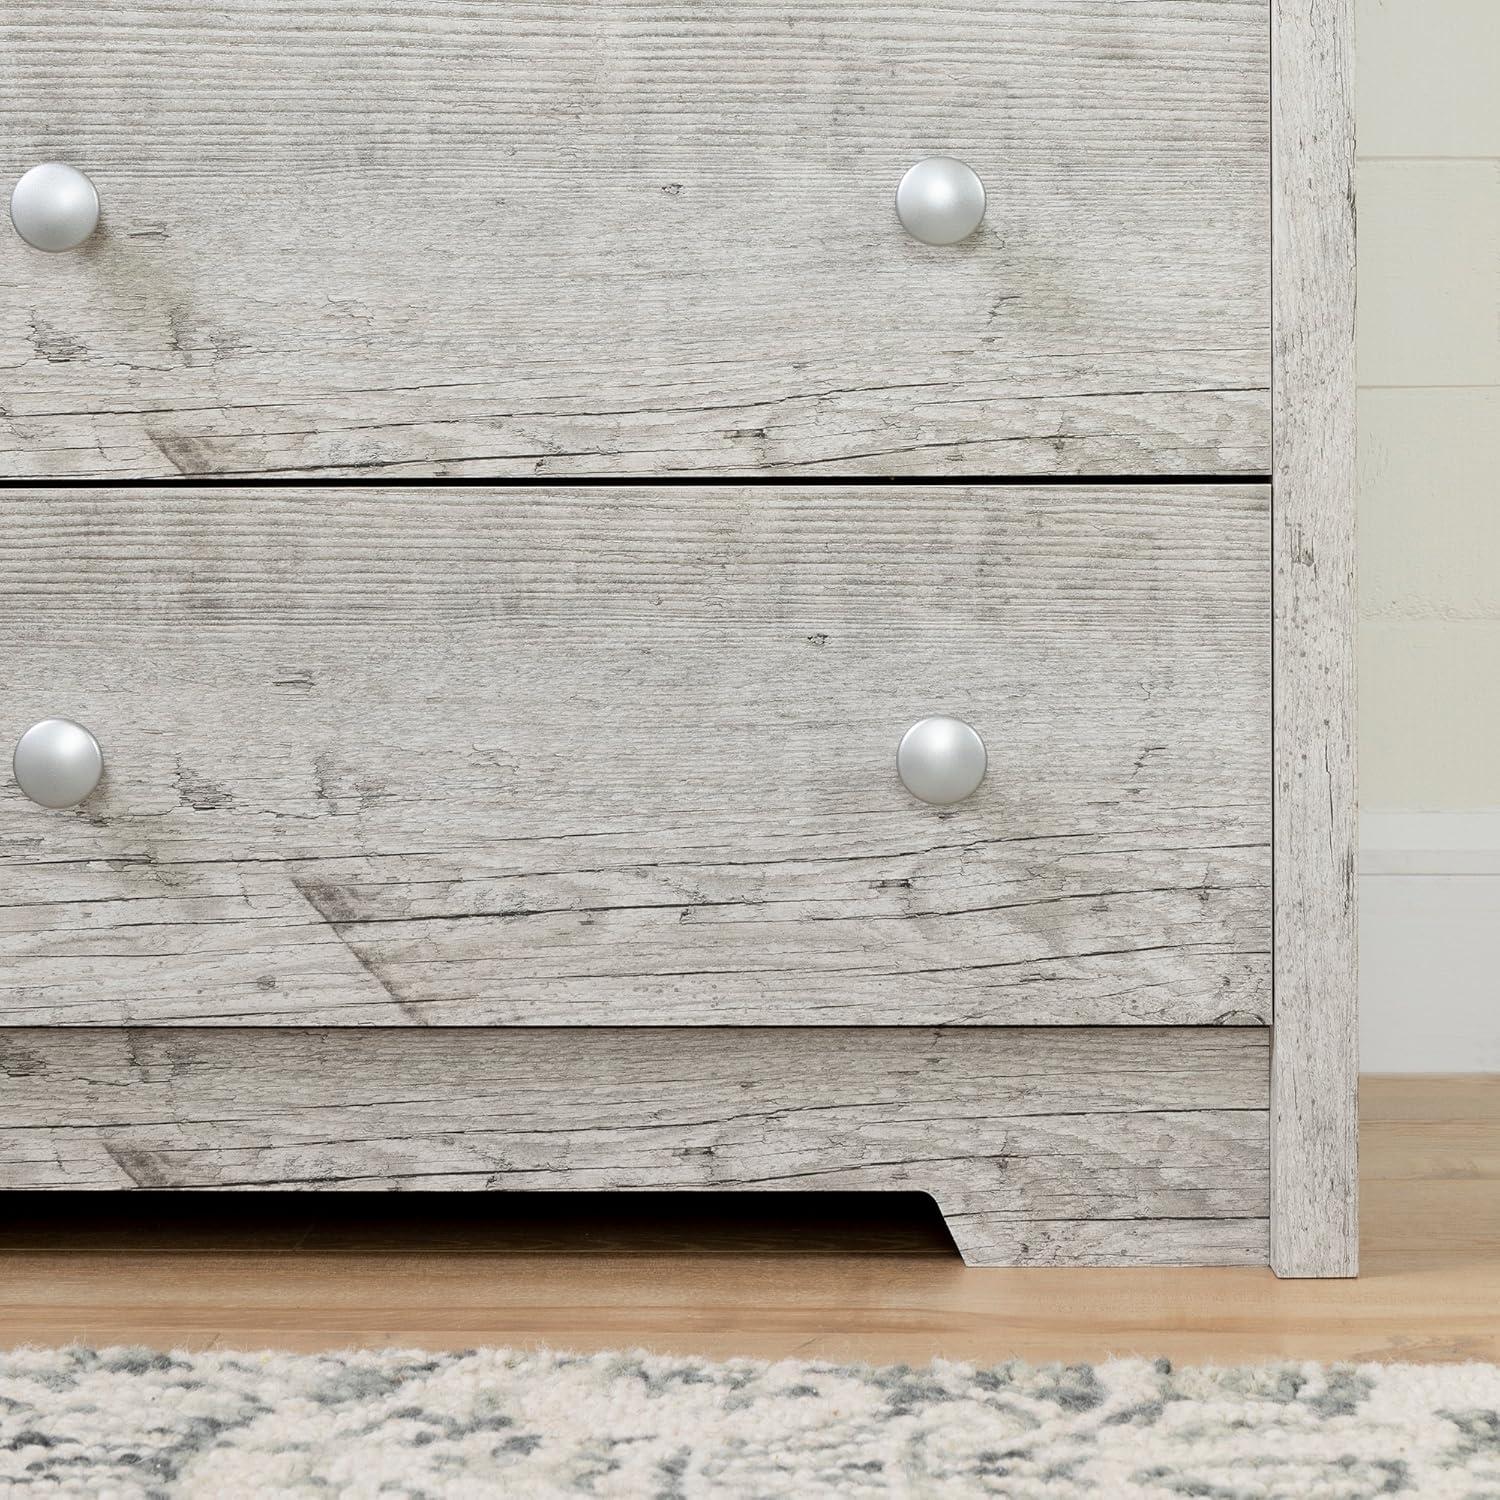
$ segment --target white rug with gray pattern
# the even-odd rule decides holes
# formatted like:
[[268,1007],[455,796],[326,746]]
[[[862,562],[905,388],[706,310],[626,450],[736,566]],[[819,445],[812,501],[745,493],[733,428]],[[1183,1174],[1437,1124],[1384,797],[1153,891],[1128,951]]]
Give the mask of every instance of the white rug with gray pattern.
[[0,1495],[132,1497],[482,1497],[622,1496],[674,1500],[702,1497],[1058,1497],[1118,1500],[1342,1500],[1399,1494],[1430,1500],[1500,1500],[1500,1366],[1280,1366],[1174,1370],[1167,1362],[1119,1361],[1092,1367],[870,1367],[801,1362],[720,1362],[636,1354],[576,1355],[495,1350],[449,1355],[395,1352],[318,1356],[229,1353],[185,1354],[77,1349],[0,1353]]

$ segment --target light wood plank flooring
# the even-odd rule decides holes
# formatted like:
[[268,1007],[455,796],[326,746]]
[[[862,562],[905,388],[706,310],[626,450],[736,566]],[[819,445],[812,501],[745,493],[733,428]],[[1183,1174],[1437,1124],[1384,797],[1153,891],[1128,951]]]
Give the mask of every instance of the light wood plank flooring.
[[1180,1363],[1276,1359],[1500,1360],[1500,1078],[1367,1078],[1362,1089],[1363,1275],[1355,1282],[1278,1282],[1265,1270],[972,1270],[961,1265],[929,1203],[918,1197],[775,1195],[685,1202],[658,1197],[489,1199],[92,1196],[81,1202],[43,1195],[0,1198],[0,1343],[141,1342],[161,1347],[322,1349],[389,1344],[444,1349],[496,1343],[590,1349],[624,1346],[709,1355],[919,1361],[932,1357],[1088,1361],[1114,1354],[1165,1355]]

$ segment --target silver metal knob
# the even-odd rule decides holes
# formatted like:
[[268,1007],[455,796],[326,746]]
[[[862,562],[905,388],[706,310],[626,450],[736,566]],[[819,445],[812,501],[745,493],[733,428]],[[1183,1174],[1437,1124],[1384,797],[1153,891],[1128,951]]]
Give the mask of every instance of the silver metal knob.
[[99,218],[99,198],[93,183],[84,173],[66,164],[51,162],[32,167],[15,183],[10,200],[10,212],[13,226],[22,239],[38,250],[57,252],[73,249],[84,243],[94,231]]
[[926,717],[912,725],[901,739],[897,752],[897,769],[902,782],[913,795],[926,802],[939,805],[955,803],[971,795],[983,780],[987,767],[986,747],[979,733],[967,722],[945,715]]
[[95,737],[83,726],[66,719],[50,718],[34,724],[20,738],[15,748],[13,762],[15,779],[23,793],[34,802],[48,808],[63,808],[79,804],[92,793],[102,776],[104,765],[102,751]]
[[901,223],[914,238],[929,245],[951,245],[964,240],[978,228],[986,210],[986,193],[980,178],[966,163],[953,157],[939,156],[920,160],[907,171],[897,188],[896,207]]

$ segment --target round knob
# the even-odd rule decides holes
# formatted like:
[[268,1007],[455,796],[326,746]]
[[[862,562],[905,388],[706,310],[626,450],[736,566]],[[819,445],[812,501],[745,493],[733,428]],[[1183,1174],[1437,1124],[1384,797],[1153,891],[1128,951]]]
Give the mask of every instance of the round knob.
[[96,788],[103,771],[103,756],[98,742],[88,730],[69,720],[52,717],[33,725],[20,738],[15,748],[13,762],[15,779],[25,795],[36,803],[49,808],[69,807],[81,802]]
[[22,239],[38,250],[57,252],[76,248],[89,238],[96,226],[99,214],[99,199],[93,183],[84,173],[68,165],[54,162],[33,166],[16,183],[11,195],[10,212],[14,227]]
[[939,156],[920,160],[907,171],[896,190],[896,209],[902,225],[916,239],[929,245],[951,245],[964,240],[978,228],[986,209],[985,189],[978,175],[964,162],[953,157]]
[[946,805],[962,800],[974,792],[983,780],[987,766],[987,753],[983,739],[973,727],[964,721],[944,715],[926,717],[910,727],[900,741],[897,752],[897,769],[902,782],[913,795],[928,803]]

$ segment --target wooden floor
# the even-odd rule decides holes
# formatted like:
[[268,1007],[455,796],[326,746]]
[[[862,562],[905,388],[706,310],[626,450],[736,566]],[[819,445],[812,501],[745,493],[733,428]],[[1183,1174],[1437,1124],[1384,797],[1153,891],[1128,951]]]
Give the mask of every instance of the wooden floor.
[[1279,1282],[1264,1270],[972,1270],[960,1264],[930,1203],[919,1197],[765,1195],[686,1200],[661,1197],[313,1198],[10,1195],[0,1237],[0,1343],[141,1342],[161,1347],[319,1349],[395,1345],[441,1349],[500,1344],[590,1349],[636,1345],[663,1352],[873,1360],[1094,1360],[1113,1354],[1165,1355],[1179,1362],[1242,1362],[1285,1356],[1323,1359],[1500,1360],[1500,1078],[1367,1078],[1362,1091],[1363,1275],[1352,1282]]

